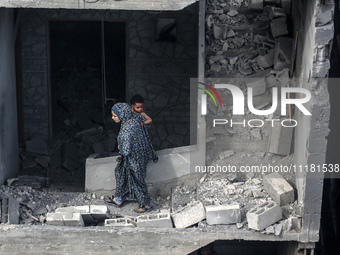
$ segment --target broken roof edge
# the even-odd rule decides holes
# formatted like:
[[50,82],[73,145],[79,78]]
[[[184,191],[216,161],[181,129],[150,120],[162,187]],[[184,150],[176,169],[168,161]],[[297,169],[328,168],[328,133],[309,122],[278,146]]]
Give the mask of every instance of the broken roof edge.
[[0,1],[0,7],[11,8],[21,8],[56,9],[77,9],[90,10],[88,9],[116,10],[155,11],[177,11],[181,10],[200,0],[154,0],[150,1],[140,0],[8,0],[6,1]]

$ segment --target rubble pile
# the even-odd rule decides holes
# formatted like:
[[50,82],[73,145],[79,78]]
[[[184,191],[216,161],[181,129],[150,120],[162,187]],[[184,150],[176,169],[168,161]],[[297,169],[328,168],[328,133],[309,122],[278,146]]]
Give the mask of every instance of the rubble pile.
[[[224,3],[216,4],[215,2],[207,5],[206,16],[206,77],[254,77],[258,72],[262,75],[255,76],[264,78],[270,75],[273,70],[279,71],[290,67],[293,44],[293,39],[289,37],[289,33],[287,21],[287,15],[284,9],[273,5],[265,5],[261,11],[256,11],[242,10],[236,11],[234,7],[230,7]],[[263,73],[264,69],[267,72]]]
[[[47,177],[50,182],[47,184],[55,183],[53,184],[74,183],[84,185],[85,171],[85,166],[86,158],[92,154],[97,153],[101,156],[113,155],[117,153],[116,142],[117,133],[112,130],[105,132],[102,126],[98,125],[95,125],[79,131],[72,137],[62,139],[58,138],[46,139],[45,137],[37,135],[31,139],[26,141],[25,148],[21,148],[20,154],[21,166],[20,175],[31,175]],[[81,129],[79,125],[78,130]]]

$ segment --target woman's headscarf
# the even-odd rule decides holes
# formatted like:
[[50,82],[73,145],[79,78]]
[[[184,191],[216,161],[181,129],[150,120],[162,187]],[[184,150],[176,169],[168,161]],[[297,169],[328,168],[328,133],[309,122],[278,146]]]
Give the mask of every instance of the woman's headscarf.
[[125,103],[116,103],[112,108],[112,109],[116,114],[119,119],[120,119],[122,124],[123,124],[127,121],[133,117],[131,107],[129,104]]

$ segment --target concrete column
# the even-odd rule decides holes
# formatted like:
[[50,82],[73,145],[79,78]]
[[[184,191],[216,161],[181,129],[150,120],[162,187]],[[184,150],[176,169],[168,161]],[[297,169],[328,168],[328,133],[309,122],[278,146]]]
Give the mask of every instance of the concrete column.
[[14,33],[14,11],[11,9],[0,9],[0,89],[0,122],[1,120],[0,129],[0,185],[4,184],[7,179],[16,176],[18,173],[18,142],[17,119],[16,90],[15,69]]

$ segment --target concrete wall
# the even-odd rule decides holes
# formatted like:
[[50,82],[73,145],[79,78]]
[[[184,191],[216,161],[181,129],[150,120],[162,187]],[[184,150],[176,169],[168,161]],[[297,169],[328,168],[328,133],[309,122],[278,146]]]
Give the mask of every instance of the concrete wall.
[[18,172],[18,144],[17,117],[16,94],[15,66],[14,49],[14,13],[12,9],[0,9],[0,89],[0,118],[1,122],[0,127],[0,185],[2,185],[6,179],[16,176]]
[[93,0],[89,1],[69,0],[13,0],[9,1],[0,1],[0,7],[15,8],[19,7],[32,8],[54,8],[77,9],[104,9],[111,10],[109,9],[118,10],[157,10],[161,11],[168,10],[180,10],[197,1],[198,0],[157,0],[147,1],[143,0],[107,1],[99,1]]
[[[128,70],[127,101],[133,94],[138,93],[145,97],[145,111],[152,117],[156,115],[153,119],[153,125],[149,131],[156,149],[189,145],[189,117],[190,113],[188,104],[190,95],[189,85],[190,77],[197,77],[197,24],[198,20],[197,5],[193,5],[183,10],[176,12],[165,12],[155,13],[138,11],[99,11],[28,9],[23,10],[21,22],[22,42],[24,112],[25,124],[25,136],[27,140],[38,133],[48,136],[49,132],[48,69],[48,19],[97,20],[119,20],[128,22],[128,57],[127,66]],[[175,18],[177,23],[177,39],[176,43],[168,42],[155,42],[156,25],[158,18]]]
[[[313,164],[321,166],[325,161],[326,150],[330,109],[329,100],[329,96],[327,88],[328,80],[323,78],[328,77],[329,61],[329,51],[333,36],[334,25],[332,19],[332,15],[328,15],[329,19],[327,22],[326,13],[333,12],[334,5],[332,1],[325,1],[324,5],[316,1],[308,1],[308,5],[304,1],[295,2],[293,10],[295,30],[299,30],[299,36],[297,52],[296,72],[297,82],[297,87],[302,87],[308,89],[311,93],[311,99],[307,106],[312,115],[308,117],[296,110],[295,117],[299,123],[295,133],[295,152],[294,163],[296,166],[309,167]],[[318,240],[318,232],[320,224],[323,178],[323,173],[313,173],[299,170],[296,174],[296,183],[299,203],[302,207],[303,221],[303,229],[304,235],[301,241],[307,241]],[[325,19],[320,24],[320,18]]]

